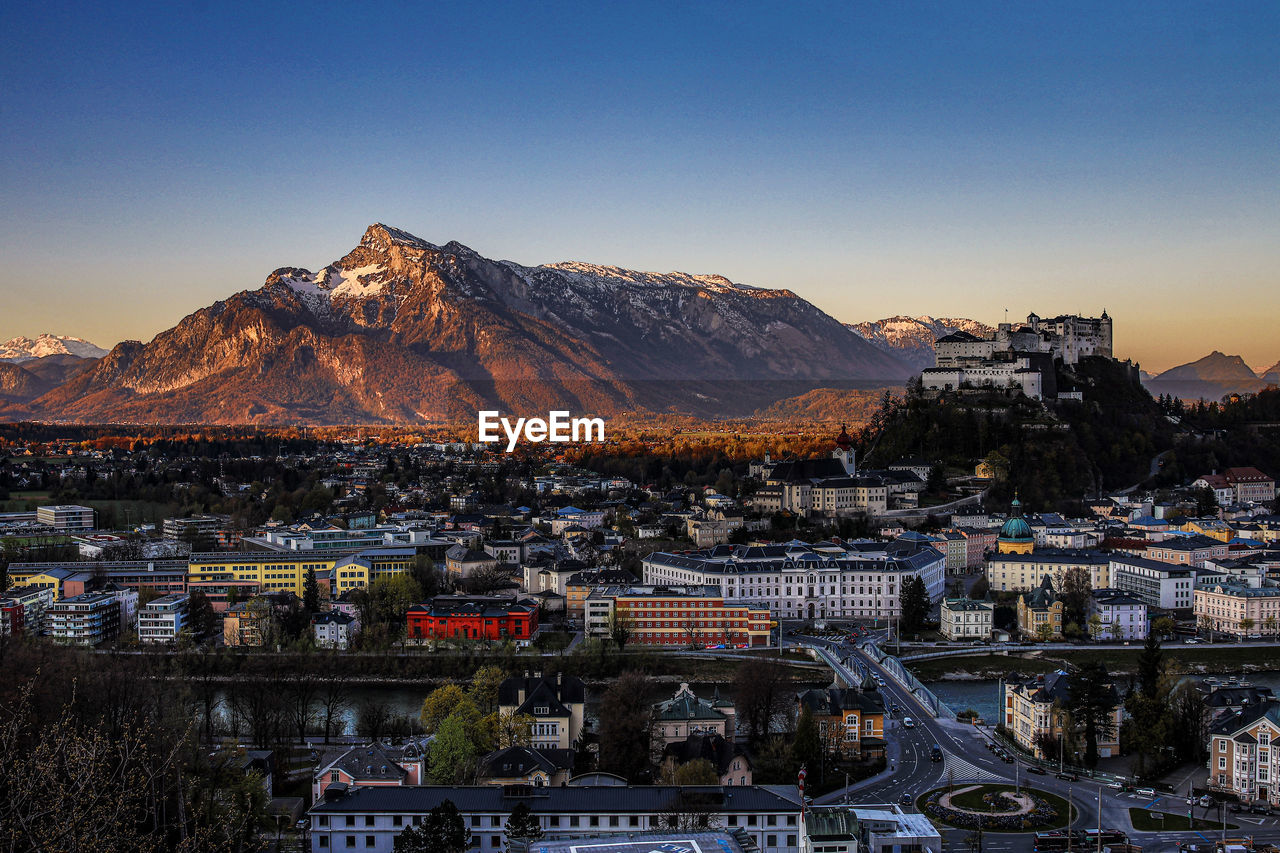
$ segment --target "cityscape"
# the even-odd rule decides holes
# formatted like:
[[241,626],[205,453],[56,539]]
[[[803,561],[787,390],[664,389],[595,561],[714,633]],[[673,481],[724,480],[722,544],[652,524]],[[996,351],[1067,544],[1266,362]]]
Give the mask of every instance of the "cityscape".
[[270,2],[251,8],[27,7],[6,16],[0,317],[0,847],[15,853],[1049,853],[1280,853],[1280,269],[1278,8],[1268,3],[967,6],[761,4],[291,7]]

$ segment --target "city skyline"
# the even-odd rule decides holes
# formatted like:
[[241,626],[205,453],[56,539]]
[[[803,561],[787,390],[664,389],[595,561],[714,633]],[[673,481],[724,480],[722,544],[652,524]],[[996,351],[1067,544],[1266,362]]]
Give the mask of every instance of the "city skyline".
[[0,339],[52,331],[100,343],[150,338],[193,311],[261,283],[278,266],[322,267],[348,251],[368,223],[384,221],[440,244],[456,239],[484,255],[532,264],[574,260],[647,270],[721,274],[743,284],[792,290],[844,323],[927,314],[998,322],[1008,315],[1109,312],[1116,320],[1116,352],[1155,372],[1220,349],[1261,370],[1280,360],[1275,272],[1280,256],[1280,170],[1273,146],[1280,130],[1280,9],[1264,4],[1158,6],[801,8],[790,12],[725,5],[607,9],[585,5],[481,14],[463,9],[372,6],[360,18],[267,5],[249,11],[29,8],[14,11],[0,68],[6,80],[4,250]]

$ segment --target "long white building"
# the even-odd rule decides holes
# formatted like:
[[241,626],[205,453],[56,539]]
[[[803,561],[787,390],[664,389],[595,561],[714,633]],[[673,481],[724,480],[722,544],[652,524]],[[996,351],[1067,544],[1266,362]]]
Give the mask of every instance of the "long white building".
[[930,546],[908,541],[835,543],[827,542],[812,544],[796,541],[783,544],[758,546],[722,545],[705,550],[675,553],[655,552],[643,560],[643,580],[646,585],[716,586],[725,600],[768,609],[779,618],[813,618],[838,617],[891,618],[900,615],[902,582],[910,576],[921,576],[934,603],[943,596],[945,581],[945,556]]

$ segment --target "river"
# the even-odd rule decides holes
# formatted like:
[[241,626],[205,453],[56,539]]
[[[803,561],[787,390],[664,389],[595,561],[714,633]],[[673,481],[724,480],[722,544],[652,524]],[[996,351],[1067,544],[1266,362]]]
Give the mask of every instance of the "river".
[[[996,679],[947,680],[923,682],[942,702],[956,712],[972,709],[977,711],[983,720],[990,723],[998,721],[1000,698],[1000,681]],[[1261,671],[1239,677],[1247,684],[1269,687],[1280,697],[1280,671]],[[1197,675],[1193,677],[1198,680],[1210,676]],[[1223,675],[1215,677],[1225,680],[1231,677]]]

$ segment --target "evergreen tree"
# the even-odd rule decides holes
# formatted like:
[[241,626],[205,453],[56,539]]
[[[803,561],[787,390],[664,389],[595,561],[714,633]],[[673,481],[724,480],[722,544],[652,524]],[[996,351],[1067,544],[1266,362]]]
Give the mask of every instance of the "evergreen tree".
[[527,804],[521,802],[514,807],[506,823],[504,830],[507,840],[540,840],[543,836],[543,832],[537,817],[533,815]]
[[1145,697],[1152,699],[1156,698],[1160,691],[1164,673],[1163,651],[1158,636],[1154,633],[1148,633],[1143,649],[1138,659],[1138,670],[1140,691]]
[[211,604],[203,589],[197,587],[191,590],[188,599],[188,616],[192,633],[197,637],[207,636],[214,631],[216,617]]
[[1067,708],[1075,724],[1082,728],[1085,744],[1085,765],[1091,769],[1096,766],[1099,757],[1098,746],[1100,739],[1115,734],[1113,712],[1119,701],[1105,665],[1098,662],[1090,662],[1082,665],[1069,677],[1070,702]]
[[318,581],[314,568],[308,568],[304,584],[304,607],[307,613],[312,614],[318,613],[320,609],[320,599]]
[[465,853],[471,842],[471,836],[460,813],[451,800],[447,799],[439,805],[433,808],[420,826],[407,828],[396,837],[393,850],[397,853]]
[[917,631],[922,628],[930,610],[930,603],[927,588],[922,578],[918,576],[912,576],[903,581],[900,591],[902,631]]
[[792,745],[792,758],[797,767],[802,766],[808,767],[811,771],[817,769],[822,759],[822,746],[817,725],[810,708],[806,705],[802,707],[797,723],[796,735]]

